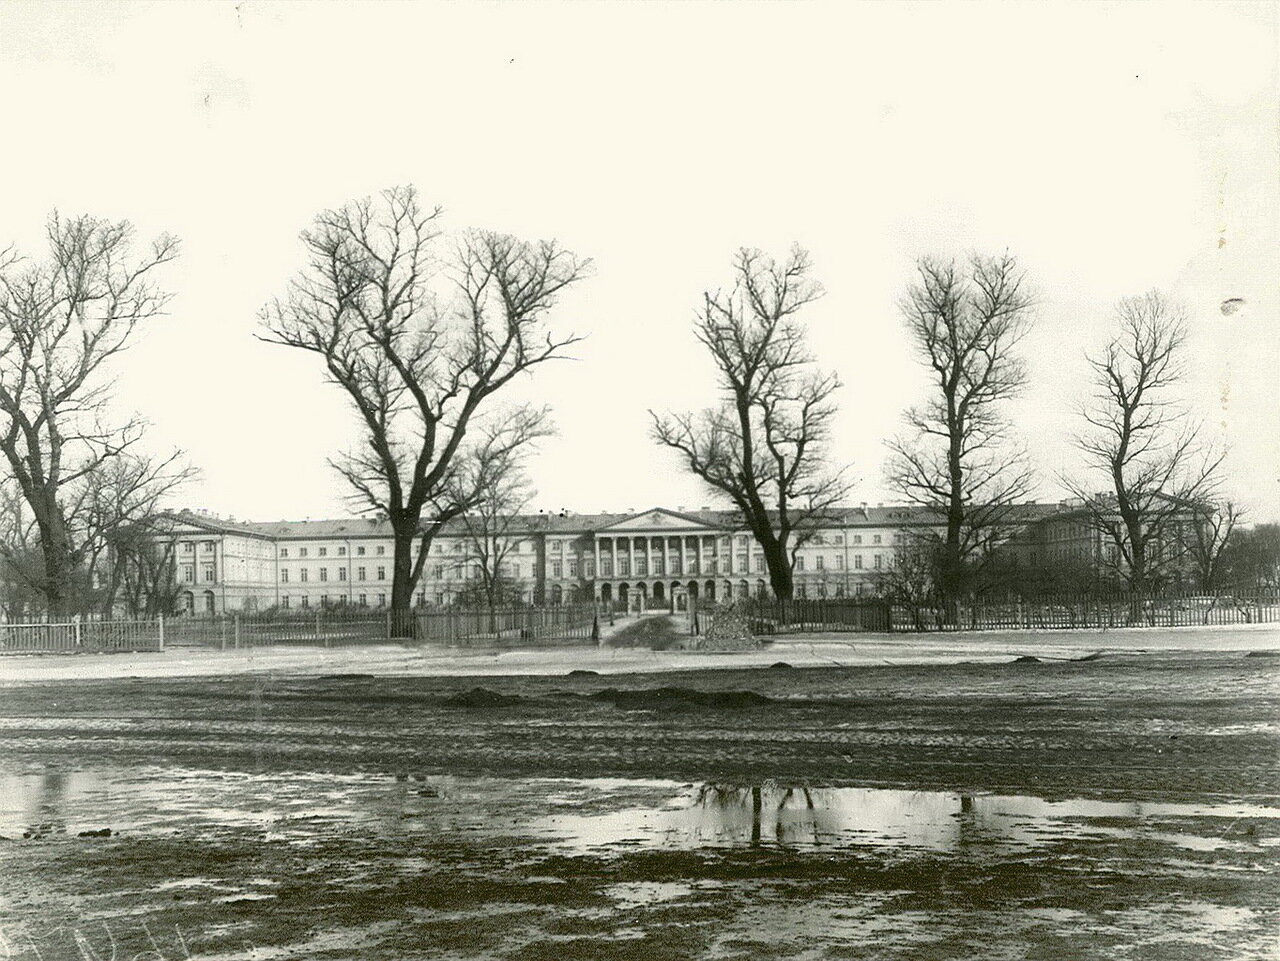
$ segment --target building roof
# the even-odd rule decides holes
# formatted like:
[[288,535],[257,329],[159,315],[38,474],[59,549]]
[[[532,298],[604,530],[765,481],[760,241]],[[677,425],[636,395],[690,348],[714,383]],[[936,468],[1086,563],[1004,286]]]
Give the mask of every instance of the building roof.
[[[228,533],[279,540],[318,539],[386,538],[393,534],[387,519],[370,517],[262,522],[237,521],[202,512],[182,511],[168,514],[172,521],[212,532]],[[619,528],[655,514],[725,532],[741,531],[745,528],[737,511],[704,509],[687,511],[657,507],[638,512],[581,514],[570,512],[542,512],[518,515],[506,529],[512,534],[589,534]],[[815,526],[880,527],[935,525],[941,521],[941,515],[932,509],[906,505],[861,506],[832,508],[823,513],[825,522]],[[1014,506],[1012,514],[1019,522],[1028,523],[1069,512],[1072,508],[1059,504],[1028,503]],[[446,523],[441,535],[456,536],[466,533],[460,518]],[[655,535],[661,533],[661,527],[654,526]]]

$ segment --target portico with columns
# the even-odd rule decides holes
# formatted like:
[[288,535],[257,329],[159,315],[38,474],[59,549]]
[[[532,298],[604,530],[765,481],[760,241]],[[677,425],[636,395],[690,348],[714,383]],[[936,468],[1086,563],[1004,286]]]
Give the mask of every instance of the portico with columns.
[[661,508],[654,508],[597,530],[594,535],[595,599],[604,602],[625,602],[630,609],[635,607],[635,596],[639,593],[643,609],[663,608],[671,609],[679,598],[715,601],[747,592],[747,581],[741,581],[741,593],[722,575],[741,572],[733,571],[732,534],[729,530],[680,513]]

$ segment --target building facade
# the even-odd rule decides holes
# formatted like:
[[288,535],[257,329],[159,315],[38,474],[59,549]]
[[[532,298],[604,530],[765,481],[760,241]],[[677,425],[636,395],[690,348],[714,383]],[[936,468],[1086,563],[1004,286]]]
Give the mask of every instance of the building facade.
[[[555,604],[583,601],[634,603],[637,594],[645,607],[672,606],[678,597],[720,600],[770,594],[769,579],[763,553],[733,511],[686,511],[659,508],[631,514],[540,514],[521,516],[505,526],[501,576],[527,604]],[[180,610],[193,613],[348,605],[373,608],[389,606],[392,580],[393,542],[389,525],[378,518],[266,523],[235,522],[198,511],[170,514],[164,535],[175,561]],[[870,595],[911,529],[929,526],[923,511],[905,507],[862,507],[833,511],[809,531],[795,558],[794,587],[796,597],[833,598]],[[473,534],[454,522],[433,539],[414,598],[417,604],[448,607],[474,583],[479,572]]]
[[[636,514],[526,514],[503,523],[500,574],[509,598],[536,605],[594,601],[656,607],[674,607],[691,599],[718,601],[771,595],[765,557],[735,511],[685,511],[656,507]],[[394,548],[390,527],[383,519],[352,519],[255,523],[226,520],[202,512],[173,513],[164,536],[174,559],[180,610],[192,613],[348,606],[378,608],[390,605]],[[821,521],[806,529],[795,559],[794,596],[813,599],[869,596],[877,592],[898,551],[922,535],[939,532],[937,514],[912,506],[863,506],[828,511]],[[1114,548],[1089,523],[1078,503],[1020,505],[1013,534],[1000,549],[1014,588],[1049,589],[1066,570],[1097,572],[1114,566]],[[448,524],[432,541],[414,597],[415,604],[442,607],[454,604],[476,587],[485,557],[465,523]]]

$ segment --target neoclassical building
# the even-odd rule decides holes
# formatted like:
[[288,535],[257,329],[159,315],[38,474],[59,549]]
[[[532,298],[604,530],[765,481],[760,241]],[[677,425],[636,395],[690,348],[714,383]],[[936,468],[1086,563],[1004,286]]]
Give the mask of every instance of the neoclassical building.
[[[679,596],[718,600],[768,594],[769,580],[763,555],[735,512],[711,510],[686,511],[656,507],[636,514],[534,514],[515,518],[505,529],[504,577],[529,603],[556,604],[574,600],[629,601],[640,595],[646,606],[670,605]],[[290,522],[237,522],[190,510],[170,515],[167,534],[181,591],[180,607],[195,613],[343,605],[379,607],[390,604],[393,544],[388,523],[374,518]],[[907,507],[863,506],[829,511],[798,550],[794,575],[796,596],[815,598],[851,597],[873,593],[878,576],[893,563],[894,550],[915,529],[932,523],[922,510]],[[441,607],[450,604],[476,575],[473,539],[461,523],[453,523],[433,540],[414,602]]]

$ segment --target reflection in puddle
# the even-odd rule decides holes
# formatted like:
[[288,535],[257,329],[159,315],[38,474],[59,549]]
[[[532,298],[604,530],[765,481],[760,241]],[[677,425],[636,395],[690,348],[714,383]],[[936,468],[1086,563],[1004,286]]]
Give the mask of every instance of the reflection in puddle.
[[375,775],[259,774],[151,768],[128,770],[52,771],[34,775],[0,776],[0,837],[68,838],[106,828],[138,834],[248,831],[268,840],[308,846],[321,837],[358,830],[388,836],[463,833],[523,837],[575,848],[786,846],[807,848],[865,846],[951,852],[963,849],[1028,848],[1063,839],[1133,838],[1201,851],[1269,845],[1280,831],[1280,809],[1243,804],[1191,804],[1081,800],[1052,801],[1031,797],[865,788],[827,788],[766,784],[744,787],[707,784],[692,787],[657,781],[498,779]]
[[970,795],[885,789],[758,786],[747,788],[704,785],[660,808],[633,808],[601,814],[563,814],[544,819],[543,829],[583,849],[607,845],[676,847],[680,848],[774,844],[790,846],[859,845],[923,848],[945,852],[969,846],[996,845],[1031,847],[1048,840],[1072,837],[1136,837],[1205,850],[1236,845],[1228,829],[1209,837],[1177,831],[1177,819],[1280,819],[1280,810],[1243,804],[1206,805],[1082,800],[1051,801],[1025,796]]

